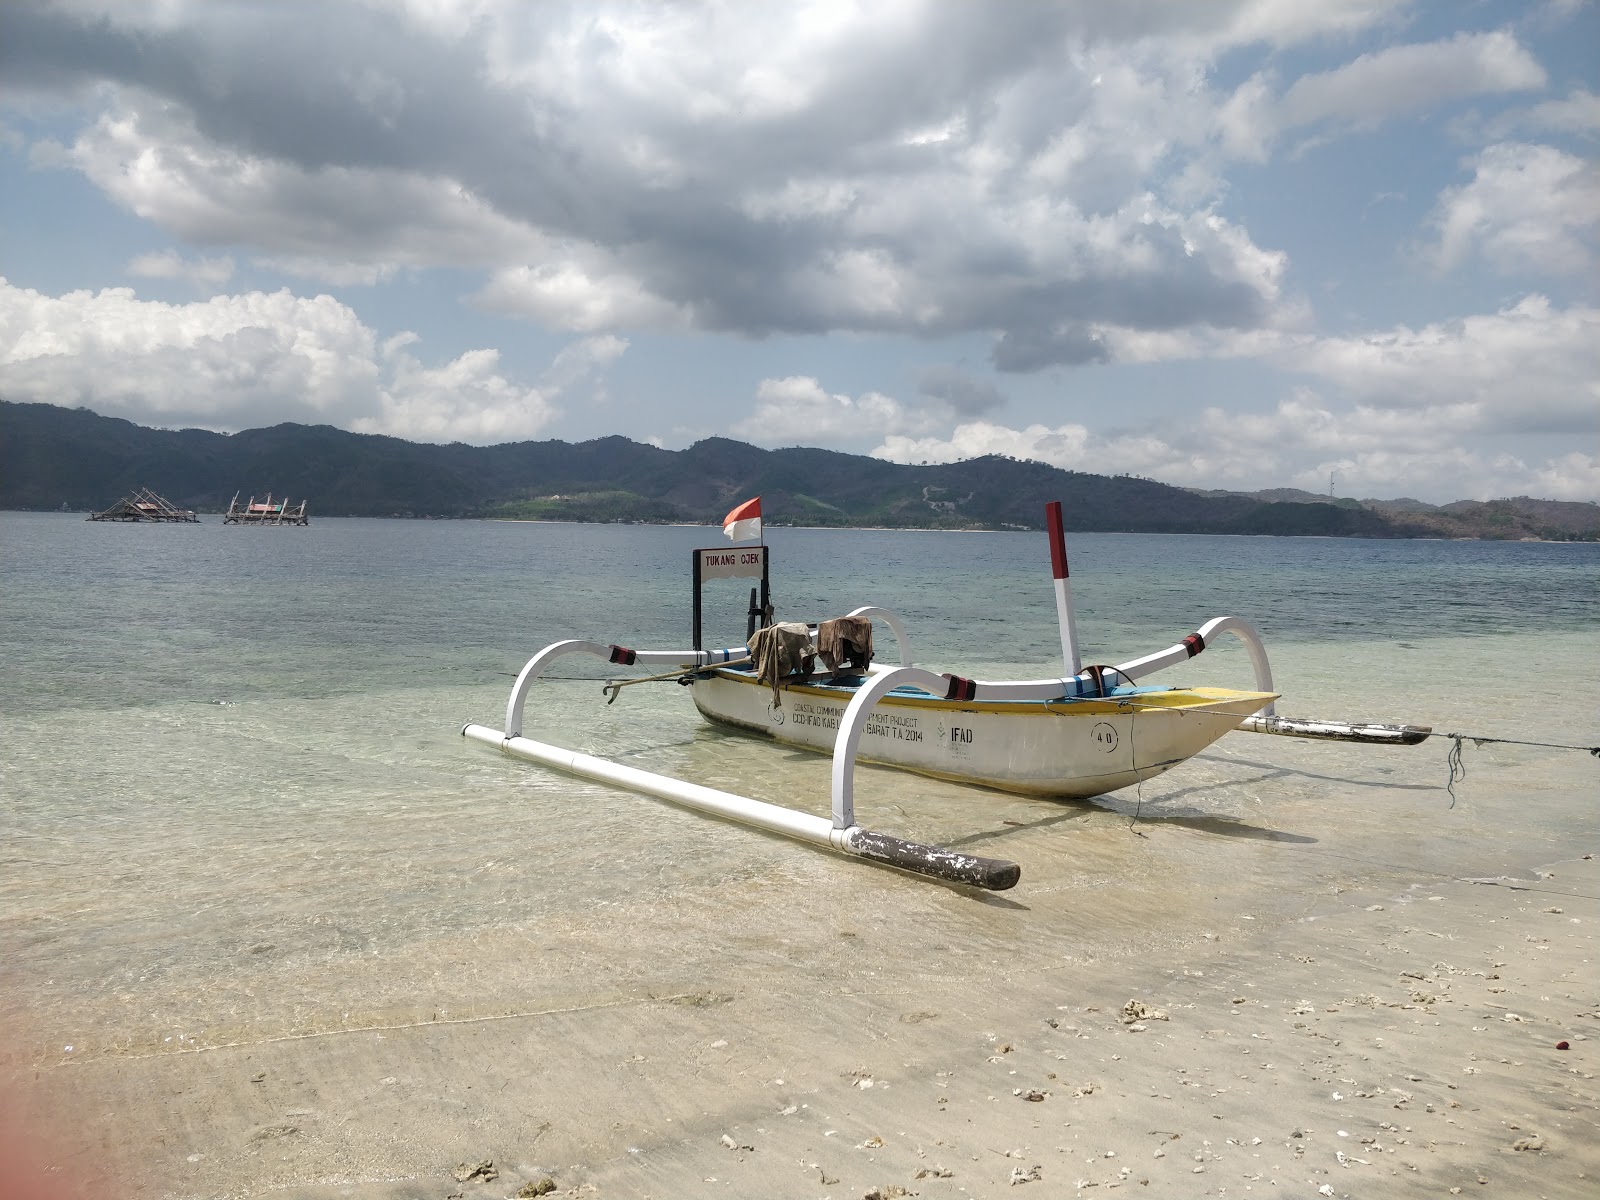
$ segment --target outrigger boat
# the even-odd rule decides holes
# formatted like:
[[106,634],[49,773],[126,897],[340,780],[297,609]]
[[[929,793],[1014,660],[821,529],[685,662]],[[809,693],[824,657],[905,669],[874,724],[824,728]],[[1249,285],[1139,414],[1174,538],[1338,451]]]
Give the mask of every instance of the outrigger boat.
[[[1008,682],[974,679],[915,666],[907,632],[897,614],[875,605],[854,609],[838,626],[855,633],[853,661],[817,675],[812,668],[829,633],[827,623],[773,626],[766,545],[693,551],[693,648],[686,650],[636,650],[613,644],[572,640],[553,643],[527,661],[510,693],[503,731],[469,723],[462,733],[513,755],[924,874],[990,889],[1009,888],[1021,877],[1017,864],[952,852],[864,830],[854,823],[853,764],[865,761],[982,787],[1045,797],[1090,797],[1135,784],[1178,766],[1233,730],[1408,746],[1430,734],[1427,728],[1278,718],[1267,650],[1250,623],[1234,615],[1215,618],[1165,650],[1114,666],[1083,665],[1079,654],[1060,504],[1046,506],[1065,672],[1059,677]],[[539,743],[520,736],[529,689],[553,660],[572,654],[594,655],[618,665],[669,668],[663,673],[605,684],[609,702],[632,683],[671,678],[690,685],[697,710],[717,725],[833,756],[831,820]],[[1143,685],[1140,679],[1194,657],[1224,633],[1237,637],[1248,649],[1257,685],[1254,690]],[[701,592],[707,579],[759,579],[751,593],[746,646],[703,649]],[[894,634],[898,664],[871,663],[871,632],[880,625]],[[787,637],[787,656],[772,652],[779,637]]]

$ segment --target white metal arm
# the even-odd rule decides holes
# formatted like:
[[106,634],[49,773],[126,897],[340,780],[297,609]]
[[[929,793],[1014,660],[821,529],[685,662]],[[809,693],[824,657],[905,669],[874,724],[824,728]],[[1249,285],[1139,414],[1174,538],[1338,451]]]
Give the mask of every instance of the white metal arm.
[[[1249,622],[1239,617],[1226,616],[1212,619],[1201,626],[1197,632],[1165,650],[1119,665],[1116,669],[1133,680],[1184,661],[1201,653],[1219,633],[1232,633],[1244,643],[1249,653],[1255,676],[1256,690],[1264,692],[1275,691],[1266,650],[1258,633]],[[1271,717],[1275,712],[1275,702],[1270,702],[1260,712]]]
[[952,677],[909,666],[894,669],[874,676],[856,692],[841,718],[835,742],[832,770],[832,816],[834,829],[845,829],[855,824],[853,809],[853,775],[856,756],[868,714],[881,697],[898,687],[909,685],[921,688],[936,696],[944,696]]
[[[1208,621],[1194,634],[1165,650],[1111,668],[1131,681],[1185,661],[1201,652],[1218,635],[1231,632],[1244,643],[1249,653],[1254,671],[1257,691],[1269,692],[1274,690],[1267,654],[1261,639],[1250,623],[1241,618],[1226,616]],[[1086,671],[1072,677],[1009,681],[963,680],[968,689],[964,698],[981,701],[1043,701],[1099,695],[1099,685]],[[1268,717],[1274,715],[1275,703],[1269,703],[1261,712]],[[897,668],[876,668],[875,674],[887,675]],[[858,610],[876,615],[883,610]],[[947,685],[952,676],[944,676]]]
[[639,651],[582,640],[564,640],[547,646],[532,657],[521,670],[511,691],[506,710],[505,737],[521,736],[524,707],[529,689],[550,662],[569,654],[580,653],[603,658],[622,665],[663,665],[687,667],[716,665],[745,661],[750,655],[746,646],[717,650],[695,650]]

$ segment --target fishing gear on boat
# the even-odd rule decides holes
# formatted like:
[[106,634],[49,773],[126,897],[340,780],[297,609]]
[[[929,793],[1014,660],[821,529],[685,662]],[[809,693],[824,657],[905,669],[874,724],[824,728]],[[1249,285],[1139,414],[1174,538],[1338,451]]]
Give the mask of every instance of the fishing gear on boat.
[[689,677],[704,672],[706,668],[698,663],[666,672],[649,676],[625,679],[607,679],[601,693],[607,696],[607,705],[613,704],[623,687],[650,682],[673,680],[685,685],[691,681]]

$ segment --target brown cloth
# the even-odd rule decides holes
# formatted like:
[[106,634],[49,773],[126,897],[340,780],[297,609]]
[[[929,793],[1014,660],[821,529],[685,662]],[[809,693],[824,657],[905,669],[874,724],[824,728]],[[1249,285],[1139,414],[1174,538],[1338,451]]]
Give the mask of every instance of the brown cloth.
[[862,615],[828,620],[819,624],[817,639],[819,652],[825,666],[834,673],[844,666],[864,672],[870,664],[873,656],[871,619]]
[[780,679],[793,673],[809,674],[814,658],[812,653],[809,628],[805,623],[781,622],[756,631],[747,643],[758,678],[772,687],[774,707],[781,707]]

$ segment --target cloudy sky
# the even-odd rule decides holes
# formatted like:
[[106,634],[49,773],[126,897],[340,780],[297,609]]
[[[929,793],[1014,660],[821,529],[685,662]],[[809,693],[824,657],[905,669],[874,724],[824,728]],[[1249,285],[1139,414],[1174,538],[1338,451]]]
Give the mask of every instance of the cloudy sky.
[[675,449],[712,434],[930,463],[993,453],[1208,488],[1298,487],[1360,497],[1600,499],[1600,16],[1594,3],[1367,0],[1091,0],[634,3],[497,0],[57,0],[7,0],[0,27],[0,397],[91,408],[149,425],[234,430],[293,420],[429,441],[581,440],[616,433]]

